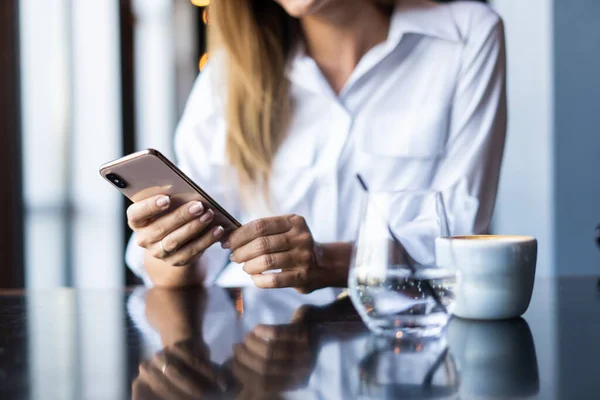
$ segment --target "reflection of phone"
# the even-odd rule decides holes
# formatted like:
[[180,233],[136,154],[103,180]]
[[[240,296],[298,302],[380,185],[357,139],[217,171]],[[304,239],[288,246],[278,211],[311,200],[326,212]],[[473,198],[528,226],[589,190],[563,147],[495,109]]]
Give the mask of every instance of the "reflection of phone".
[[171,210],[190,201],[198,201],[202,202],[206,210],[211,209],[216,213],[211,226],[221,225],[227,233],[242,225],[238,221],[164,156],[154,149],[148,149],[124,157],[100,166],[100,174],[127,197],[134,202],[156,195],[162,194],[170,196],[171,202]]

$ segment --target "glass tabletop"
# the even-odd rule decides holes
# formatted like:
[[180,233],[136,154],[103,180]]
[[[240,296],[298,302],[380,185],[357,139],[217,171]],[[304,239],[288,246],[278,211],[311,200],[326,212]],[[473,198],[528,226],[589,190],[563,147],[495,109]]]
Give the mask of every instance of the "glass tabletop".
[[304,296],[292,290],[230,289],[216,287],[173,291],[141,288],[107,291],[61,289],[47,292],[11,292],[0,295],[0,399],[181,399],[208,398],[264,399],[283,398],[301,399],[490,398],[593,399],[600,390],[600,346],[596,343],[600,333],[600,295],[595,277],[557,280],[537,280],[530,308],[522,318],[496,322],[472,321],[453,318],[444,336],[438,339],[391,341],[373,336],[363,325],[347,297],[340,290],[326,289]]

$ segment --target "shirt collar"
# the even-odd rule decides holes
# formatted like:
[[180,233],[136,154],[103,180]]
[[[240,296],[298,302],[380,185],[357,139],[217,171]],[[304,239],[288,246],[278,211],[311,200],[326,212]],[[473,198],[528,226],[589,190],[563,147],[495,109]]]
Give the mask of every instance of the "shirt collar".
[[388,41],[399,42],[403,35],[407,33],[411,33],[434,37],[444,40],[455,42],[461,42],[462,38],[459,31],[450,5],[435,3],[429,0],[403,0],[398,3],[391,18],[390,30],[388,36]]
[[[436,3],[430,0],[401,0],[394,9],[391,19],[387,42],[393,42],[397,44],[405,33],[411,33],[435,37],[444,40],[455,42],[461,42],[462,38],[450,6],[451,5]],[[305,48],[303,43],[298,43],[293,54],[292,59],[305,56]]]
[[[404,34],[418,34],[455,42],[463,41],[450,6],[446,4],[441,4],[428,0],[401,0],[395,8],[391,18],[388,36],[383,45],[390,51],[398,45]],[[303,43],[299,41],[293,51],[285,74],[293,81],[306,88],[316,90],[323,90],[335,97],[329,85],[320,74],[318,67],[312,58],[308,57]]]

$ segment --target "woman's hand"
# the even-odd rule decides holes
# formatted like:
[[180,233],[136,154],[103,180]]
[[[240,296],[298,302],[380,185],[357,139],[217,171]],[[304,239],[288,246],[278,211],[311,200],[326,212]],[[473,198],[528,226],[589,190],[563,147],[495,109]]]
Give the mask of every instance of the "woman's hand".
[[258,325],[247,335],[244,342],[235,346],[232,367],[233,374],[242,387],[242,392],[238,395],[237,399],[276,398],[277,393],[306,386],[313,370],[316,358],[316,349],[312,340],[308,324],[300,323],[285,325]]
[[175,344],[163,349],[150,360],[142,362],[139,367],[139,375],[134,381],[132,387],[132,399],[157,400],[215,398],[220,398],[227,386],[225,379],[217,366],[211,363],[207,352],[204,346],[198,346],[189,340]]
[[194,201],[172,209],[170,197],[162,195],[158,195],[134,203],[127,210],[128,224],[136,234],[137,244],[141,247],[145,248],[150,255],[172,266],[187,266],[200,257],[205,250],[220,239],[224,232],[223,227],[219,226],[207,230],[214,217],[214,210],[206,210],[200,202]]
[[210,361],[209,348],[202,338],[202,321],[207,295],[203,288],[190,288],[174,290],[151,288],[146,293],[146,316],[149,323],[160,336],[164,348],[150,359],[139,364],[139,375],[133,383],[133,399],[159,400],[210,398],[220,398],[220,394],[231,385],[230,375]]
[[[223,247],[232,250],[231,260],[238,263],[244,263],[244,271],[250,274],[255,284],[262,288],[272,288],[293,287],[302,292],[309,292],[319,287],[324,286],[319,273],[320,250],[319,245],[315,242],[309,229],[303,217],[296,215],[287,215],[256,220],[236,229],[223,243]],[[264,274],[262,272],[281,269],[281,272]]]

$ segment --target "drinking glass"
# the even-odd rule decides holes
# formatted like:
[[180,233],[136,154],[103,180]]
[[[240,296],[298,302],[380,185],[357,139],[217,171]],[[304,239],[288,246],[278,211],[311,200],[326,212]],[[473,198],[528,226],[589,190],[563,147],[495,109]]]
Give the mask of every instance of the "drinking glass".
[[359,399],[442,399],[457,398],[460,385],[460,377],[454,360],[450,352],[444,336],[433,338],[417,338],[397,340],[383,337],[373,336],[367,345],[367,354],[359,364]]
[[457,276],[452,255],[445,251],[442,262],[436,258],[436,242],[438,238],[451,236],[442,193],[433,191],[366,192],[363,200],[358,238],[355,242],[349,277],[349,292],[354,305],[368,327],[376,334],[398,338],[408,335],[414,337],[427,337],[441,335],[451,315],[455,300],[454,290],[457,282]]

